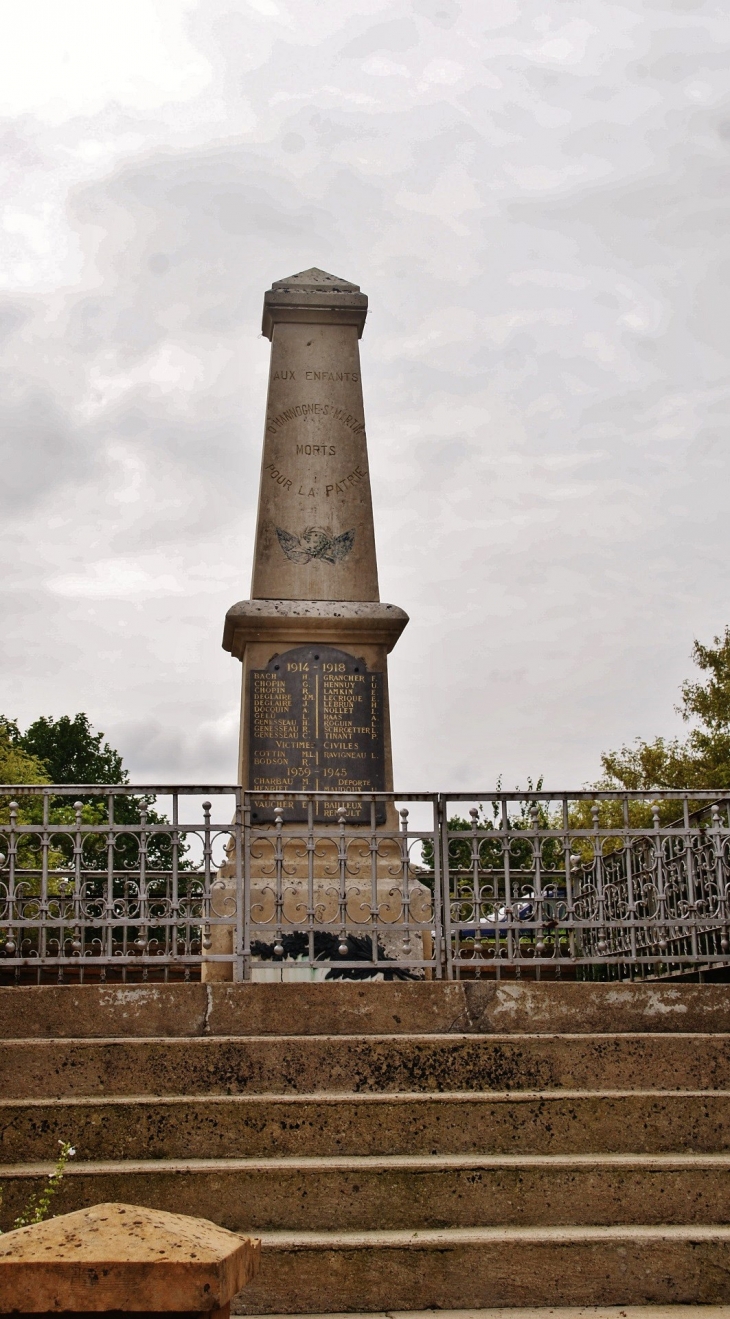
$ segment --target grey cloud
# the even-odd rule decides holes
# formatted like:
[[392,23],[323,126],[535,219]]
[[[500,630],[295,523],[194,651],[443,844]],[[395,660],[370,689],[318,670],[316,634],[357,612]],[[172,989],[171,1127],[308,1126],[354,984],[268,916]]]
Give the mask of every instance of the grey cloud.
[[281,143],[282,149],[292,154],[296,154],[302,151],[306,146],[306,139],[299,133],[293,132],[289,132],[283,135]]
[[0,433],[3,453],[2,476],[0,480],[0,501],[7,515],[24,516],[50,492],[72,484],[82,473],[87,480],[91,475],[86,466],[88,457],[82,438],[57,399],[40,383],[28,385],[15,396],[0,397]]
[[104,265],[117,286],[113,297],[90,300],[75,310],[85,344],[97,336],[116,338],[133,349],[142,350],[158,337],[160,314],[174,302],[184,327],[221,331],[237,326],[250,317],[260,295],[262,272],[270,262],[274,243],[286,265],[306,235],[312,245],[326,246],[331,240],[332,218],[323,207],[301,200],[271,168],[264,170],[254,151],[243,149],[214,152],[195,153],[177,161],[161,156],[119,171],[113,179],[81,189],[74,198],[74,218],[104,226],[108,235]]
[[707,48],[707,29],[702,27],[691,30],[684,26],[681,31],[681,49],[674,49],[648,62],[645,67],[645,72],[654,79],[676,83],[698,78],[704,70],[721,69],[726,70],[728,66],[727,52],[714,52]]
[[730,323],[728,290],[730,286],[730,258],[722,262],[714,263],[712,268],[698,284],[693,298],[692,315],[692,325],[696,336],[723,356],[725,372],[727,365],[727,358],[730,353]]
[[3,297],[0,301],[0,343],[14,335],[29,321],[33,313],[30,307],[17,300]]
[[414,0],[413,11],[426,18],[436,26],[443,29],[449,29],[455,24],[461,12],[461,5],[454,0]]
[[419,41],[419,34],[417,26],[413,20],[405,18],[375,25],[368,28],[341,48],[339,54],[346,58],[364,58],[376,52],[385,51],[402,52],[413,48]]

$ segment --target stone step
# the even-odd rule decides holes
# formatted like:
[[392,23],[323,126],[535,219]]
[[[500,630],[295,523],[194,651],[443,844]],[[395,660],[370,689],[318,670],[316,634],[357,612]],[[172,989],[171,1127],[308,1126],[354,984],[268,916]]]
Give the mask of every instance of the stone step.
[[[637,1305],[615,1306],[600,1306],[552,1307],[539,1307],[531,1306],[439,1311],[439,1319],[730,1319],[730,1306],[716,1305],[704,1305],[699,1313],[696,1306],[673,1305]],[[351,1312],[327,1315],[327,1319],[434,1319],[434,1312],[430,1310],[412,1311],[393,1310],[377,1312]],[[323,1314],[309,1314],[306,1319],[323,1319]],[[284,1319],[279,1315],[269,1315],[265,1319]]]
[[[91,1204],[121,1201],[210,1219],[231,1230],[245,1233],[318,1231],[322,1232],[456,1228],[634,1224],[712,1224],[730,1222],[730,1154],[714,1155],[409,1156],[370,1158],[241,1159],[80,1162],[70,1166],[54,1201],[55,1213],[71,1212]],[[40,1191],[53,1164],[0,1166],[5,1226],[10,1226],[32,1194]]]
[[538,1296],[543,1306],[721,1304],[730,1302],[730,1227],[721,1225],[652,1227],[644,1226],[611,1227],[465,1228],[435,1231],[408,1231],[267,1233],[262,1235],[262,1265],[259,1275],[232,1303],[233,1314],[329,1313],[356,1310],[451,1309],[533,1305]]
[[608,1034],[432,1035],[240,1037],[113,1039],[7,1040],[0,1055],[0,1093],[7,1098],[109,1095],[233,1093],[392,1092],[407,1090],[423,1092],[575,1089],[588,1090],[658,1088],[724,1090],[730,1088],[730,1035],[714,1033],[674,1034]]
[[166,984],[0,987],[0,1038],[147,1036],[169,1037],[319,1034],[499,1033],[641,1031],[730,1032],[730,985],[673,985],[665,983],[458,982],[378,983],[337,981],[317,984]]
[[366,1095],[250,1095],[8,1100],[0,1103],[0,1157],[5,1164],[52,1159],[60,1139],[71,1140],[82,1159],[207,1158],[271,1156],[508,1153],[667,1153],[687,1151],[702,1153],[730,1150],[730,1091],[568,1091]]

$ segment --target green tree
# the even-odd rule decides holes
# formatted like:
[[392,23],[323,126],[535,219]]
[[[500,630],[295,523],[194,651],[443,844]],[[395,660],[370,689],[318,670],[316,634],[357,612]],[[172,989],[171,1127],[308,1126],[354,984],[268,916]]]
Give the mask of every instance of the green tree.
[[[0,784],[53,784],[96,783],[123,784],[129,781],[120,754],[105,742],[103,733],[95,733],[86,713],[78,713],[73,718],[62,716],[56,720],[47,716],[40,717],[22,733],[16,720],[0,715]],[[40,797],[28,797],[18,794],[17,818],[20,823],[41,823],[44,806]],[[69,824],[75,819],[74,804],[75,798],[55,796],[51,799],[51,822]],[[102,822],[105,817],[106,800],[82,795],[83,818],[86,823]],[[118,819],[125,822],[138,822],[141,799],[120,799]],[[6,795],[0,797],[0,821],[7,821],[10,797]],[[33,847],[32,839],[24,839],[23,848]],[[72,848],[71,840],[66,839],[66,851]]]
[[[71,785],[124,785],[130,781],[121,754],[104,741],[104,733],[95,731],[86,713],[80,711],[72,718],[66,715],[58,717],[40,716],[23,733],[15,721],[0,716],[0,727],[5,727],[14,758],[8,761],[8,773],[16,767],[36,776],[26,778],[5,778],[0,781],[20,783],[31,782]],[[80,799],[82,803],[82,819],[86,824],[101,823],[106,819],[107,799],[103,796],[79,793],[72,796],[54,796],[51,800],[51,822],[71,824],[75,817],[74,802]],[[153,798],[121,795],[115,799],[114,816],[117,823],[139,823],[141,810],[147,806],[150,822],[159,823],[160,819],[151,808]],[[41,817],[40,799],[22,798],[19,804],[19,818],[27,822],[37,822]],[[103,852],[104,844],[102,837],[87,840],[87,851]],[[120,856],[125,850],[131,864],[137,849],[130,838],[121,847]],[[70,854],[72,847],[71,839],[66,838],[66,847]]]
[[[46,767],[40,759],[24,750],[21,741],[21,734],[15,721],[0,716],[0,784],[41,784],[50,782]],[[37,797],[25,797],[19,795],[17,814],[18,823],[40,823],[42,816],[42,802]],[[32,864],[35,843],[28,836],[24,836],[20,849],[21,862],[25,864]],[[8,821],[11,797],[0,793],[0,828]],[[6,854],[5,840],[0,832],[0,857]]]
[[21,735],[16,722],[0,715],[0,784],[34,784],[51,782],[46,765],[41,758],[24,748]]
[[714,645],[706,646],[697,640],[693,644],[692,657],[699,670],[709,676],[703,681],[686,680],[681,686],[682,700],[677,709],[686,723],[694,723],[685,739],[657,737],[650,741],[639,738],[631,745],[601,755],[604,774],[597,787],[649,790],[665,788],[690,789],[712,788],[727,789],[730,785],[730,626],[726,626],[723,635],[714,637]]
[[[84,785],[98,784],[123,785],[130,781],[120,753],[104,740],[104,733],[95,731],[86,713],[80,711],[72,718],[43,716],[35,720],[23,734],[12,724],[19,748],[45,770],[46,779],[36,780],[55,784]],[[114,819],[117,824],[140,824],[143,809],[150,825],[167,824],[166,817],[154,811],[154,797],[119,794],[114,801]],[[169,835],[150,836],[146,845],[149,869],[166,871],[171,863],[171,845]],[[83,818],[86,823],[103,822],[107,817],[107,799],[103,796],[83,795],[78,795],[83,804]],[[129,835],[117,838],[117,861],[120,866],[135,869],[138,863],[138,848],[134,838]],[[68,821],[73,820],[73,798],[59,796],[54,799],[52,819]],[[87,839],[86,853],[89,858],[96,849],[101,863],[105,847],[104,838]],[[179,862],[187,849],[182,844],[179,851]]]
[[19,744],[26,753],[42,762],[49,777],[47,781],[57,784],[123,784],[128,782],[128,773],[123,767],[122,756],[105,741],[103,733],[94,731],[87,715],[81,711],[72,720],[68,715],[55,719],[44,715],[31,723],[24,734],[19,735]]
[[[130,781],[120,753],[104,741],[104,734],[95,731],[86,713],[73,716],[39,717],[23,734],[15,720],[0,716],[0,784],[126,785]],[[113,896],[123,902],[135,891],[142,855],[139,829],[126,830],[123,826],[140,826],[144,818],[148,826],[163,826],[162,831],[145,835],[145,879],[147,896],[164,911],[175,853],[180,877],[179,894],[186,895],[194,884],[184,834],[174,837],[166,817],[155,810],[153,795],[114,794],[113,815],[115,825],[123,827],[115,835]],[[84,825],[106,825],[109,806],[107,795],[80,792],[70,795],[50,794],[49,821],[51,828],[49,893],[55,897],[74,863],[74,837],[72,832],[54,832],[53,825],[74,825],[77,799],[81,801],[81,819]],[[16,875],[23,885],[23,900],[29,903],[26,914],[34,915],[33,901],[40,893],[41,846],[37,831],[23,832],[23,826],[42,824],[43,798],[18,794]],[[99,900],[98,911],[102,911],[108,883],[108,854],[106,831],[84,834],[82,857],[81,882],[88,912],[84,940],[88,944],[95,938],[94,901]],[[0,857],[5,857],[11,796],[0,794]],[[145,926],[145,938],[164,939],[164,931],[151,921]],[[128,939],[132,942],[140,931],[130,926]]]

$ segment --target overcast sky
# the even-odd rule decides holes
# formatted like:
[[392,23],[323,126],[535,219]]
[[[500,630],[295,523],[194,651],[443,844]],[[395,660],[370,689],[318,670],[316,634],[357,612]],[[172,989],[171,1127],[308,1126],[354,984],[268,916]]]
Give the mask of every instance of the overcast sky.
[[598,776],[600,750],[682,727],[673,709],[696,635],[707,641],[730,620],[728,532],[728,386],[730,234],[730,11],[716,0],[202,0],[1,0],[0,101],[3,184],[0,277],[2,711],[21,720],[84,710],[121,751],[135,781],[228,782],[234,780],[241,666],[220,648],[225,609],[248,596],[269,348],[259,331],[263,291],[274,280],[315,265],[362,285],[371,307],[361,348],[382,598],[405,608],[412,619],[390,662],[396,785],[403,789],[511,786],[543,773],[547,785],[576,787]]

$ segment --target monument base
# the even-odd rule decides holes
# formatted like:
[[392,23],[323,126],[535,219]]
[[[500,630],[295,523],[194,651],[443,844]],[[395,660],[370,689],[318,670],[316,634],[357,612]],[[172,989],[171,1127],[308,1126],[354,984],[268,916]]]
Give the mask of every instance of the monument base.
[[[254,965],[268,978],[275,969],[299,978],[305,968],[293,959],[304,954],[308,970],[318,958],[329,963],[363,959],[362,973],[377,975],[380,970],[431,959],[431,892],[418,880],[399,832],[400,823],[394,801],[376,797],[374,806],[353,807],[350,793],[391,792],[393,784],[386,660],[409,619],[399,607],[374,600],[274,599],[241,600],[226,615],[223,647],[242,661],[242,696],[239,780],[250,791],[249,909],[246,916]],[[232,957],[236,913],[235,866],[225,864],[217,873],[213,913],[231,920],[231,925],[211,925],[205,941],[210,957]],[[206,982],[233,978],[233,960],[203,962],[202,977]],[[340,810],[350,815],[341,831]]]
[[[370,849],[364,840],[359,844],[369,873],[341,880],[337,873],[326,873],[326,860],[319,856],[316,874],[310,882],[304,865],[297,874],[290,867],[281,883],[264,873],[253,874],[249,891],[249,920],[251,924],[251,979],[257,979],[256,971],[264,972],[260,979],[315,979],[296,956],[304,956],[311,970],[310,951],[324,962],[363,960],[362,973],[373,976],[432,958],[432,894],[408,867],[408,874],[393,874],[396,861],[401,865],[399,848],[394,842],[391,866],[386,856],[379,856],[375,878],[371,873]],[[207,983],[234,979],[234,926],[237,902],[234,867],[223,865],[214,883],[212,908],[214,916],[230,918],[231,925],[211,925],[207,942],[211,958],[231,958],[229,963],[203,959],[200,978]],[[273,970],[281,968],[282,976],[272,976]],[[416,967],[412,972],[419,977],[424,971]],[[322,980],[328,967],[322,967]]]
[[[223,646],[242,661],[242,694],[239,781],[254,792],[280,792],[287,798],[311,791],[392,790],[392,759],[387,681],[387,657],[409,620],[405,612],[396,606],[379,602],[296,600],[242,600],[227,612]],[[251,810],[253,825],[273,820],[274,800],[264,810],[257,801]],[[379,808],[378,824],[397,831],[398,819],[393,807]],[[305,819],[286,807],[283,815],[287,822]],[[330,803],[332,824],[337,814],[337,803]]]
[[[320,957],[325,961],[365,960],[374,976],[402,964],[429,960],[432,955],[432,894],[411,869],[396,838],[379,837],[377,854],[371,853],[370,837],[347,837],[347,871],[343,875],[339,833],[317,834],[310,879],[308,853],[301,834],[291,829],[255,835],[254,847],[259,853],[251,862],[249,914],[252,961],[258,959],[262,972],[281,967],[300,972],[284,978],[309,979],[295,960],[298,955]],[[237,911],[235,865],[227,864],[219,869],[212,893],[212,915],[229,919],[230,925],[211,924],[206,942],[211,956],[231,957],[231,961],[203,961],[200,977],[207,982],[233,979],[234,924]],[[278,876],[276,866],[276,837],[281,845]],[[277,960],[289,955],[292,961]]]

